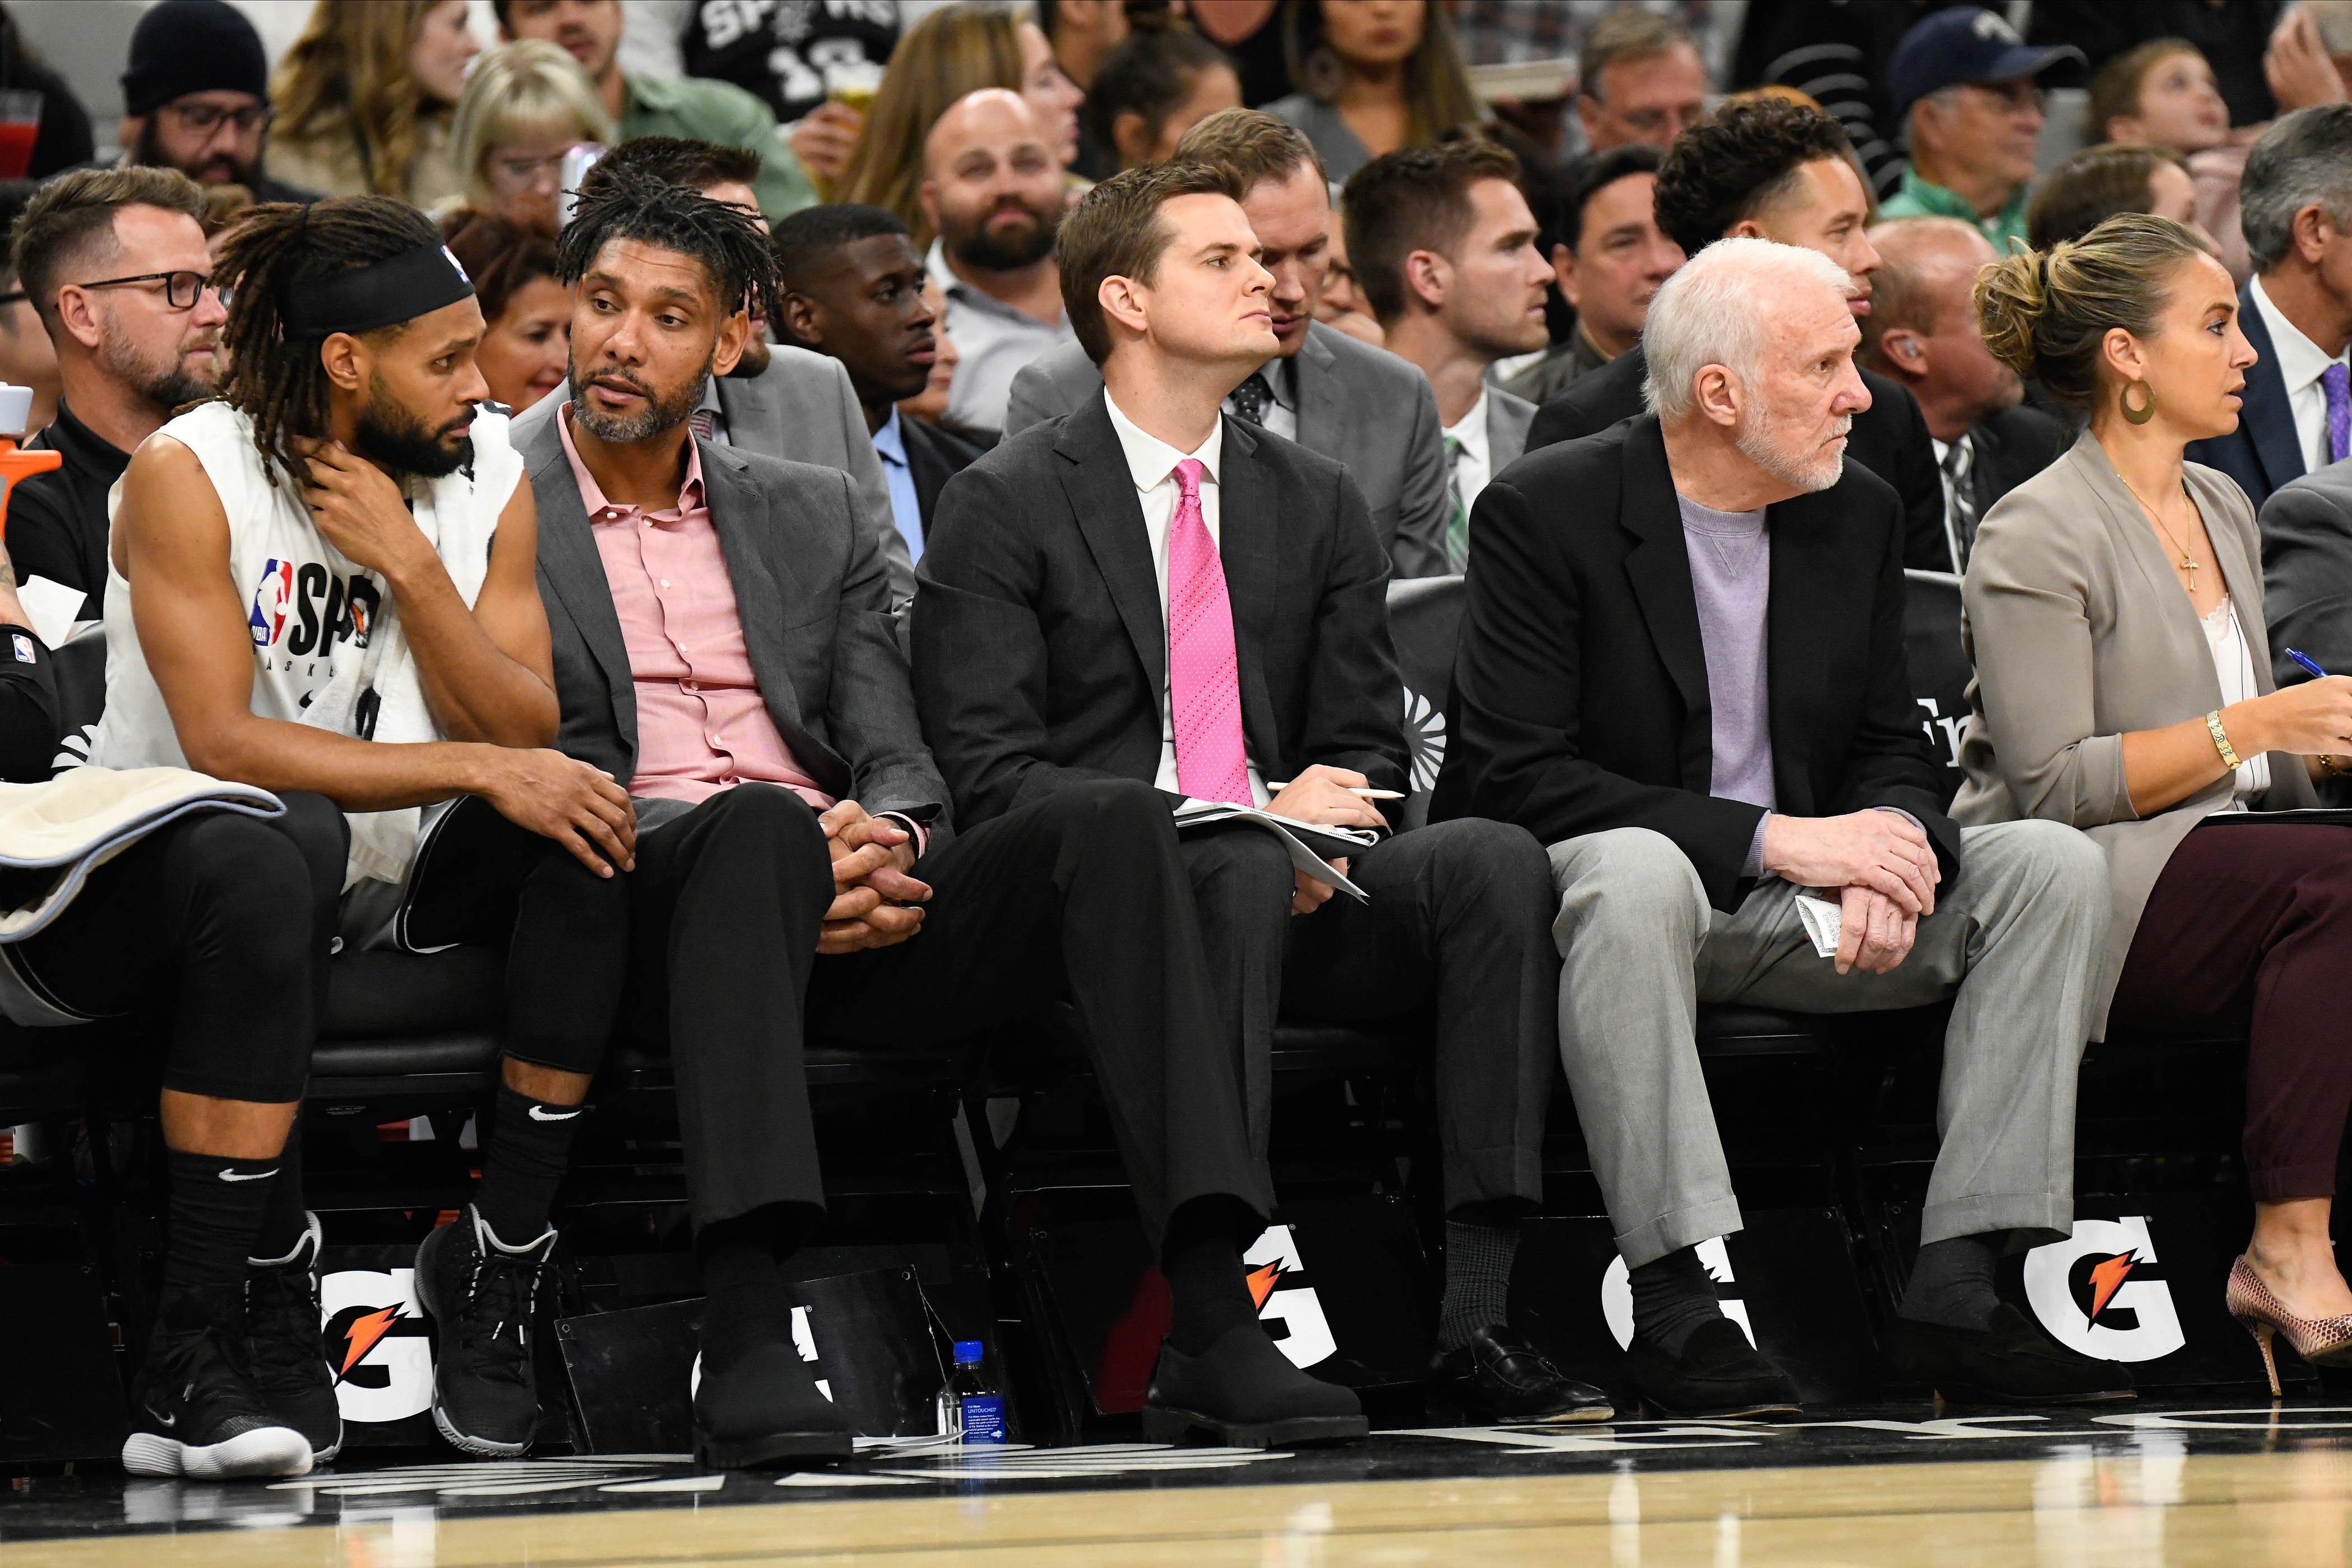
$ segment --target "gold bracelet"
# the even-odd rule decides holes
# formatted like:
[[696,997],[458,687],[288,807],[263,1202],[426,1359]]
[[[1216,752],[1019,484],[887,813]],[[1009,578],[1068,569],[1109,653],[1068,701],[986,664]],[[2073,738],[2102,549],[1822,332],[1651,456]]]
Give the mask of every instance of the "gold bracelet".
[[2206,716],[2205,722],[2211,739],[2221,758],[2231,771],[2234,771],[2242,764],[2231,746],[2221,723],[2220,710],[2213,710]]
[[2315,757],[2316,763],[2323,775],[2329,778],[2342,777],[2346,774],[2347,770],[2337,763],[2332,754],[2321,753]]

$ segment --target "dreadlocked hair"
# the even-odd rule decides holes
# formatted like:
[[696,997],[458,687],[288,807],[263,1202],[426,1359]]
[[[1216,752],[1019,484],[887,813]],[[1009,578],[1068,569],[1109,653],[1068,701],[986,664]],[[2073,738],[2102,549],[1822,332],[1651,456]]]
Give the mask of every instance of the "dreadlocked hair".
[[625,167],[583,184],[574,215],[558,237],[558,279],[568,286],[578,284],[607,243],[629,239],[692,258],[701,263],[721,303],[730,312],[748,309],[773,322],[782,319],[776,263],[767,237],[754,219],[739,209],[708,199],[694,190]]
[[[395,198],[371,195],[321,201],[307,205],[272,203],[249,209],[223,239],[215,278],[222,283],[228,311],[221,334],[228,363],[218,391],[222,399],[249,417],[268,484],[297,480],[304,471],[293,445],[297,438],[318,439],[329,430],[329,382],[320,359],[319,341],[289,335],[285,320],[289,291],[295,285],[320,280],[442,242],[438,232],[419,210]],[[404,328],[396,324],[378,331],[394,335]]]

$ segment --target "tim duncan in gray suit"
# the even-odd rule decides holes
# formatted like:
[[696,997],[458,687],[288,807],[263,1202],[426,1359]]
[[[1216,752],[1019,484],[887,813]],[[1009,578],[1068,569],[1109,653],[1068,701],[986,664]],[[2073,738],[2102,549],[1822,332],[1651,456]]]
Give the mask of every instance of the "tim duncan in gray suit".
[[[1313,148],[1296,128],[1258,110],[1231,110],[1204,119],[1181,140],[1174,157],[1227,169],[1245,190],[1242,204],[1275,282],[1270,302],[1278,352],[1226,400],[1225,410],[1340,463],[1361,491],[1395,578],[1444,575],[1449,473],[1435,399],[1425,377],[1410,363],[1312,319],[1328,265],[1332,214],[1328,185]],[[1080,345],[1071,343],[1044,354],[1014,377],[1005,421],[1005,437],[1088,405],[1101,394],[1103,379]]]

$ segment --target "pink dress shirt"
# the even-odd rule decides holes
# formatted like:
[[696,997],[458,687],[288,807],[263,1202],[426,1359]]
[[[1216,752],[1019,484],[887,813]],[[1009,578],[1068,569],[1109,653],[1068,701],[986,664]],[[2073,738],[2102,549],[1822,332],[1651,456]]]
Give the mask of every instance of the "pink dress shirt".
[[821,812],[835,804],[794,758],[765,707],[751,665],[722,547],[706,501],[698,447],[689,440],[688,471],[676,506],[655,511],[609,502],[577,453],[568,405],[559,412],[559,430],[604,566],[626,647],[637,707],[637,768],[627,786],[633,795],[698,803],[746,779],[783,784]]

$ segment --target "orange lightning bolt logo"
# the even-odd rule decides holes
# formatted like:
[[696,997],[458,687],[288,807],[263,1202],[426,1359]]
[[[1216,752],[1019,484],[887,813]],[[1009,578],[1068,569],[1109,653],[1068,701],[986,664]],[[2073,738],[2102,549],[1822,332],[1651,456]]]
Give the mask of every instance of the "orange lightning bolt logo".
[[1281,1263],[1270,1263],[1249,1272],[1245,1277],[1245,1283],[1251,1294],[1255,1308],[1262,1311],[1276,1286],[1285,1270]]
[[2137,1264],[2136,1250],[2108,1258],[2093,1267],[2088,1277],[2094,1291],[2088,1321],[2094,1324]]
[[399,1307],[392,1307],[367,1313],[353,1321],[345,1332],[346,1352],[336,1375],[340,1382],[385,1335],[400,1314]]

